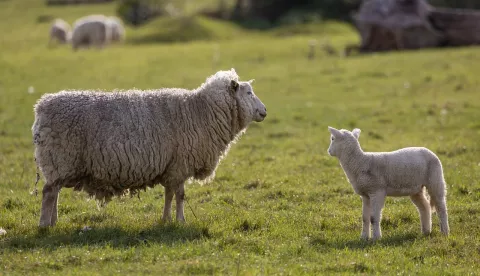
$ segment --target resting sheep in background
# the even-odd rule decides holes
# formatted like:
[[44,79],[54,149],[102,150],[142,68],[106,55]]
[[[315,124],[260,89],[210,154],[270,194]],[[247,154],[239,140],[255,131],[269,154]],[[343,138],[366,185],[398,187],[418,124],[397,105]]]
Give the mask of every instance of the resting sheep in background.
[[[331,143],[328,151],[329,155],[337,157],[345,173],[355,192],[362,196],[363,206],[363,218],[362,239],[370,239],[370,224],[373,224],[373,241],[381,238],[380,220],[386,196],[409,196],[418,209],[420,216],[422,233],[427,234],[431,233],[431,211],[436,208],[440,221],[440,229],[443,234],[448,235],[449,229],[446,202],[446,184],[444,179],[442,165],[438,157],[431,151],[422,147],[410,147],[391,152],[363,152],[358,141],[361,131],[357,128],[351,132],[347,130],[338,130],[328,126],[331,136]],[[424,186],[430,196],[430,203],[426,198],[424,192]]]
[[266,116],[266,108],[253,92],[251,82],[240,82],[235,69],[228,71],[219,71],[194,91],[177,88],[162,89],[147,91],[131,90],[123,92],[63,91],[58,93],[43,95],[35,106],[35,121],[32,128],[36,163],[45,177],[40,222],[41,227],[56,225],[57,217],[57,207],[59,192],[62,186],[86,191],[90,195],[107,203],[114,195],[121,195],[128,190],[133,195],[139,190],[161,184],[165,187],[165,202],[162,221],[171,221],[171,205],[174,194],[176,199],[176,221],[184,221],[184,182],[191,178],[202,181],[213,179],[215,171],[220,161],[227,153],[232,143],[236,141],[252,121],[261,122]]
[[72,33],[71,32],[71,28],[69,24],[65,21],[61,19],[55,19],[50,29],[50,34],[49,45],[51,45],[53,41],[57,41],[58,43],[63,44],[70,42]]
[[103,15],[89,15],[81,18],[76,21],[73,26],[72,39],[71,38],[73,51],[81,47],[85,48],[89,48],[91,46],[95,46],[98,48],[102,48],[106,46],[111,40],[112,35],[112,31],[108,24],[107,17]]

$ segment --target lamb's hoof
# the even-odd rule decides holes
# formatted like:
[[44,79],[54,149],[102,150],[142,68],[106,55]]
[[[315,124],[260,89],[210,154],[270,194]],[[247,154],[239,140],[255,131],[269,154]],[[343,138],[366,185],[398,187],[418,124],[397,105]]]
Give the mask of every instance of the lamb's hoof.
[[49,226],[38,226],[38,233],[41,234],[45,234],[49,232],[50,228]]
[[160,220],[160,224],[168,224],[172,223],[172,219],[170,218],[163,218]]
[[375,243],[376,242],[380,240],[381,238],[381,236],[377,237],[374,237],[370,240]]

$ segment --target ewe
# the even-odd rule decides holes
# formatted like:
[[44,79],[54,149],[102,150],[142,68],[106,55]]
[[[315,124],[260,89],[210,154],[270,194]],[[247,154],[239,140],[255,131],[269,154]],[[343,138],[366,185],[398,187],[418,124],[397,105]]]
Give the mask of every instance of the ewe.
[[[361,130],[357,128],[351,132],[347,130],[338,130],[328,126],[331,136],[331,143],[328,151],[329,155],[337,157],[345,173],[355,192],[362,197],[363,205],[363,223],[361,239],[370,239],[370,224],[373,224],[373,240],[381,239],[381,231],[380,226],[381,214],[386,196],[409,196],[417,208],[420,215],[422,233],[427,234],[431,233],[431,211],[436,208],[440,222],[440,229],[443,234],[448,235],[449,229],[446,202],[446,185],[443,174],[442,164],[436,155],[428,149],[421,147],[410,147],[391,152],[363,152],[358,141]],[[430,199],[430,203],[425,196],[423,186],[427,189]]]
[[59,191],[63,187],[85,190],[88,194],[106,202],[116,195],[120,195],[129,190],[133,195],[140,190],[160,184],[165,187],[165,202],[162,220],[171,221],[171,205],[174,194],[176,199],[176,221],[184,221],[184,182],[188,179],[211,180],[220,161],[252,121],[261,122],[267,115],[265,106],[254,93],[250,82],[240,82],[237,74],[233,68],[229,71],[219,71],[194,91],[177,88],[162,89],[150,91],[131,90],[123,92],[63,91],[58,93],[43,95],[35,107],[35,121],[32,128],[36,163],[45,177],[40,222],[41,227],[52,226],[56,223]]
[[100,49],[104,47],[111,41],[112,33],[112,29],[106,16],[102,15],[91,15],[80,18],[76,21],[73,26],[72,39],[72,48],[76,51],[79,47],[88,48],[93,45]]

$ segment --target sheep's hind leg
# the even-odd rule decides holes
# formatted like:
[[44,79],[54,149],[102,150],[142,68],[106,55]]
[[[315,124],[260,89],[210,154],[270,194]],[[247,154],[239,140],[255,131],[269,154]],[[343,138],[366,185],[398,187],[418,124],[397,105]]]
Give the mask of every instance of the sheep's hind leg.
[[421,226],[422,233],[426,235],[431,233],[431,228],[432,224],[431,217],[431,209],[423,191],[419,193],[414,195],[410,196],[411,200],[416,206],[418,210],[420,216]]
[[371,211],[370,200],[368,196],[362,196],[362,228],[361,239],[366,240],[370,239],[370,223]]
[[52,213],[51,224],[52,226],[56,224],[58,217],[58,200],[60,191],[60,187],[59,190],[55,197],[54,206],[53,204],[54,208]]
[[60,187],[54,183],[49,183],[47,182],[43,188],[42,195],[42,203],[40,221],[38,226],[43,227],[54,226],[55,222],[51,220],[53,219],[53,213],[56,209],[55,205],[57,201]]
[[184,190],[184,183],[181,183],[175,191],[176,205],[176,220],[183,223],[185,222],[184,213],[184,201],[185,197]]
[[169,185],[165,186],[165,202],[162,219],[162,222],[167,222],[171,221],[171,210],[172,200],[174,195],[174,191]]
[[384,192],[380,192],[369,196],[370,197],[372,212],[371,218],[371,222],[373,229],[373,236],[372,238],[374,241],[380,239],[382,236],[380,224],[381,220],[381,216],[382,210],[384,206],[385,198],[386,196]]

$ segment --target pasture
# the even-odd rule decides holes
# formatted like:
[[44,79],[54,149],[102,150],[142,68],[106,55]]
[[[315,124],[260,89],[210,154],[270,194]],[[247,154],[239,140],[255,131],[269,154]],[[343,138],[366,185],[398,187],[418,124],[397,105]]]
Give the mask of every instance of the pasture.
[[[480,47],[437,49],[345,57],[325,54],[320,44],[325,40],[338,50],[348,43],[355,43],[359,39],[351,27],[336,22],[275,29],[262,32],[242,29],[236,25],[199,17],[184,21],[160,19],[138,29],[127,28],[127,44],[110,46],[102,51],[96,49],[74,52],[67,46],[47,48],[49,23],[38,22],[39,16],[48,15],[65,19],[71,23],[78,17],[93,13],[114,14],[115,5],[45,7],[42,1],[6,0],[0,2],[0,76],[0,227],[7,231],[0,238],[0,275],[43,274],[95,275],[130,274],[200,274],[257,275],[341,274],[474,275],[480,271],[480,98],[479,93]],[[32,195],[35,179],[31,128],[33,121],[33,105],[42,94],[67,89],[111,89],[176,87],[195,88],[216,71],[234,67],[242,80],[255,79],[254,90],[269,110],[265,122],[252,124],[218,167],[215,180],[204,186],[194,183],[186,186],[186,224],[160,224],[165,192],[161,186],[141,193],[139,198],[116,198],[102,210],[84,194],[63,188],[59,202],[59,224],[46,232],[37,230],[42,194]],[[360,141],[365,151],[388,151],[409,146],[424,146],[437,153],[443,164],[448,188],[447,201],[451,234],[447,237],[440,235],[437,214],[433,217],[433,232],[428,238],[421,235],[418,212],[408,198],[387,198],[382,222],[383,238],[376,243],[361,241],[361,199],[353,191],[336,159],[327,154],[330,136],[327,127],[363,129]],[[311,39],[318,40],[315,59],[306,59]]]

